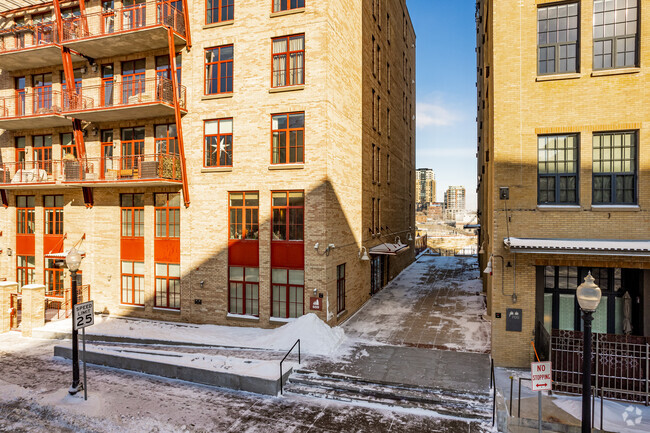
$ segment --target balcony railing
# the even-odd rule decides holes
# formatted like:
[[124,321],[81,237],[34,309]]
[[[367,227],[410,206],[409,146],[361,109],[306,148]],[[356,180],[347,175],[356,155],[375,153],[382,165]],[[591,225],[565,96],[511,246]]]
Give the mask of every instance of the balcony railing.
[[0,164],[0,184],[5,186],[27,184],[97,183],[167,181],[177,182],[181,180],[181,167],[179,155],[165,154],[159,154],[97,158],[50,160]]
[[160,4],[156,1],[150,1],[129,7],[108,10],[100,12],[83,14],[75,19],[64,22],[62,42],[106,36],[145,29],[160,26],[170,26],[180,35],[185,35],[185,28],[184,13],[168,4]]
[[0,98],[0,119],[27,117],[30,116],[45,116],[61,113],[63,104],[68,99],[63,97],[62,92],[54,91],[49,90],[35,90],[30,93],[17,93],[13,96],[9,97]]
[[51,22],[42,24],[16,27],[0,31],[0,54],[13,51],[28,49],[46,46],[58,43],[58,34],[55,23]]

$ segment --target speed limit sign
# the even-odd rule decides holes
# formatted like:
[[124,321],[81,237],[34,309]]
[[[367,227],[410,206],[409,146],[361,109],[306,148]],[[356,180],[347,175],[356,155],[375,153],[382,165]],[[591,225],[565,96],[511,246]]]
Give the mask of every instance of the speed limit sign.
[[75,304],[73,312],[73,329],[76,330],[81,329],[94,324],[94,301],[89,301],[79,304]]

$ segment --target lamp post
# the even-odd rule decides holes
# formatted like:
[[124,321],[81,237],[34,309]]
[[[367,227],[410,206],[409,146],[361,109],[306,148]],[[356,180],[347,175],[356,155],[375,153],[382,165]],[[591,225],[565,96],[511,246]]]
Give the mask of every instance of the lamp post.
[[[74,312],[74,308],[77,303],[77,274],[82,258],[80,253],[73,247],[68,253],[66,257],[66,264],[71,274],[72,309]],[[78,345],[78,332],[75,328],[73,322],[72,337],[72,352],[73,374],[73,379],[72,384],[69,390],[69,394],[74,395],[80,390],[79,371],[79,364],[78,360],[79,356]]]
[[584,330],[584,339],[583,344],[584,348],[583,359],[583,380],[582,403],[582,433],[591,433],[591,407],[590,403],[591,397],[591,375],[592,365],[591,361],[592,337],[592,327],[593,313],[598,308],[601,298],[601,289],[594,283],[594,279],[589,271],[583,282],[577,289],[577,297],[580,308],[583,312]]

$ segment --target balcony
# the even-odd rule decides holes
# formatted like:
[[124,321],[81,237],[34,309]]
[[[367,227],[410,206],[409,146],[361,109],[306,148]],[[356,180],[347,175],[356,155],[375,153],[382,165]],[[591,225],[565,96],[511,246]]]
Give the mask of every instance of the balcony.
[[[73,95],[69,104],[65,104],[64,111],[66,115],[90,122],[101,122],[127,120],[166,116],[171,116],[175,115],[173,90],[171,80],[164,78],[156,78],[152,79],[139,79],[122,82],[113,82],[97,86],[90,86],[82,88],[82,95]],[[185,111],[186,91],[185,86],[179,86],[179,97],[181,109]]]
[[0,164],[0,188],[7,189],[23,189],[90,186],[95,187],[115,187],[118,183],[130,186],[150,186],[181,185],[181,164],[179,155],[159,154],[144,155],[102,158],[69,159]]
[[156,0],[128,7],[95,13],[83,14],[75,19],[64,22],[63,36],[61,40],[62,44],[87,56],[94,58],[118,56],[159,49],[168,47],[168,38],[167,27],[171,27],[174,31],[174,42],[176,47],[186,45],[184,13],[167,4],[160,5]]
[[50,128],[62,126],[71,126],[71,121],[61,115],[64,99],[61,92],[48,90],[38,90],[34,93],[28,94],[24,93],[15,95],[11,97],[0,98],[0,129],[11,130]]
[[[39,25],[16,27],[0,31],[0,69],[7,71],[13,71],[62,65],[62,55],[56,28],[53,22]],[[74,53],[71,60],[78,61],[85,60]]]

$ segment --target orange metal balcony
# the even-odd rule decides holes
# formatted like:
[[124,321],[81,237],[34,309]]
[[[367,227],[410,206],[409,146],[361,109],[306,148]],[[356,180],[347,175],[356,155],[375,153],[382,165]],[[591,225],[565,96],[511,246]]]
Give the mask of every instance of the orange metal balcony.
[[38,90],[33,93],[27,94],[17,94],[12,97],[0,98],[0,129],[12,130],[23,129],[28,129],[51,128],[61,126],[69,126],[71,121],[62,116],[62,107],[65,99],[61,92],[48,90]]
[[167,27],[171,27],[175,33],[175,46],[181,46],[186,45],[184,13],[167,4],[159,4],[155,0],[129,7],[94,13],[86,13],[75,19],[64,22],[64,30],[61,42],[66,46],[92,58],[111,57],[159,49],[168,47]]
[[120,183],[132,186],[146,186],[181,185],[181,164],[179,155],[161,154],[144,155],[102,158],[69,159],[0,164],[0,188],[7,189],[45,188],[87,186],[99,187],[104,186],[109,186],[113,187]]
[[[112,82],[97,86],[83,87],[82,92],[83,96],[79,95],[72,95],[70,104],[65,104],[64,111],[66,115],[90,122],[101,122],[148,118],[174,115],[174,95],[171,80],[164,78],[155,78],[153,79],[139,79],[122,82]],[[184,86],[179,86],[179,97],[181,109],[185,110],[186,90]]]
[[[58,35],[55,24],[51,22],[34,26],[28,26],[16,27],[0,31],[0,69],[8,71],[46,67],[62,64],[62,58]],[[72,61],[80,61],[84,58],[73,53]]]

